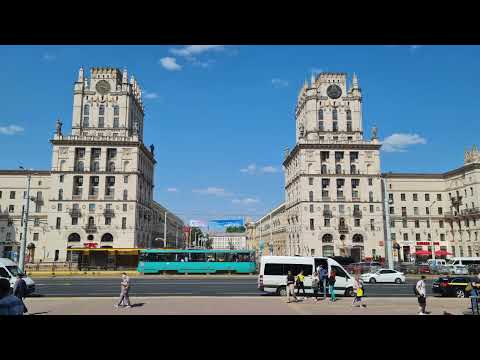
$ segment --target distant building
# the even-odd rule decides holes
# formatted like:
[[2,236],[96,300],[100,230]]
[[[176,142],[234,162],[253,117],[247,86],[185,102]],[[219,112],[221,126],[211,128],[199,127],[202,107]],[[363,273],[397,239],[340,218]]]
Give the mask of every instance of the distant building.
[[212,249],[233,250],[242,250],[247,249],[247,233],[213,233],[208,235],[212,242]]

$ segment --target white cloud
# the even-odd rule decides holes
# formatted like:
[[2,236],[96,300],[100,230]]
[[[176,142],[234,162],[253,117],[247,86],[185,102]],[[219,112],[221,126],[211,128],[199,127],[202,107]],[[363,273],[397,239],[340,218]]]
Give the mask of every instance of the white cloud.
[[192,190],[192,192],[201,194],[218,196],[220,197],[224,197],[234,195],[231,193],[229,193],[224,190],[226,189],[213,187],[208,187],[205,189],[196,189]]
[[159,62],[164,68],[170,71],[177,71],[182,69],[182,66],[178,64],[177,63],[175,58],[171,57],[165,57],[161,59],[160,58]]
[[24,128],[16,125],[7,125],[9,126],[1,127],[0,128],[0,134],[5,135],[16,135],[23,132],[24,130]]
[[278,172],[278,169],[276,167],[272,166],[264,166],[266,167],[262,167],[261,171],[264,173],[274,173]]
[[43,60],[48,61],[52,61],[56,60],[56,56],[52,54],[49,53],[45,53],[43,56]]
[[426,144],[427,140],[419,135],[417,134],[409,134],[395,133],[385,138],[382,142],[382,150],[389,152],[405,152],[407,147],[411,145],[420,144]]
[[205,52],[213,50],[217,51],[225,49],[223,45],[189,45],[179,49],[177,48],[173,48],[169,50],[172,53],[179,56],[190,57],[194,55],[198,55]]
[[276,78],[275,78],[271,80],[272,85],[276,88],[280,88],[287,87],[288,85],[288,81],[282,79]]
[[178,192],[180,191],[176,188],[167,188],[167,191],[170,192]]
[[251,174],[251,175],[255,173],[256,171],[256,164],[253,163],[253,164],[248,165],[247,168],[244,168],[240,170],[240,172],[245,173]]
[[258,199],[254,198],[244,198],[242,199],[234,199],[233,198],[232,203],[239,204],[247,205],[250,204],[259,203],[260,201]]
[[149,92],[146,90],[144,90],[143,95],[144,98],[147,99],[156,99],[160,96],[157,93],[153,92]]

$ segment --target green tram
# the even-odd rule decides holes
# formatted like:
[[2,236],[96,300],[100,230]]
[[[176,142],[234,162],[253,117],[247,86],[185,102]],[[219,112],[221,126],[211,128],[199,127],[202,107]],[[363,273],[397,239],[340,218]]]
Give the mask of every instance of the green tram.
[[147,274],[167,272],[186,273],[190,274],[199,273],[244,273],[252,274],[256,272],[256,267],[255,252],[247,250],[206,250],[202,249],[180,250],[151,249],[149,250],[141,250],[137,270],[141,273]]

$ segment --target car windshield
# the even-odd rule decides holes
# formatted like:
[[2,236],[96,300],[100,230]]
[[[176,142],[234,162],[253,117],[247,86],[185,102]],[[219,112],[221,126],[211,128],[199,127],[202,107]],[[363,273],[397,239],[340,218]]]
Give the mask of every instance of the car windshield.
[[16,266],[6,266],[6,267],[11,274],[11,275],[15,277],[20,273],[22,273],[18,267]]

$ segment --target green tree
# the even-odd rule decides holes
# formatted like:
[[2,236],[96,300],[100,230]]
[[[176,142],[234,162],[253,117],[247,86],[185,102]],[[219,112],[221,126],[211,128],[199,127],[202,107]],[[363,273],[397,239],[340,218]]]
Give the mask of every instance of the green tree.
[[230,226],[226,228],[226,232],[229,233],[241,233],[246,231],[245,227],[243,226]]

